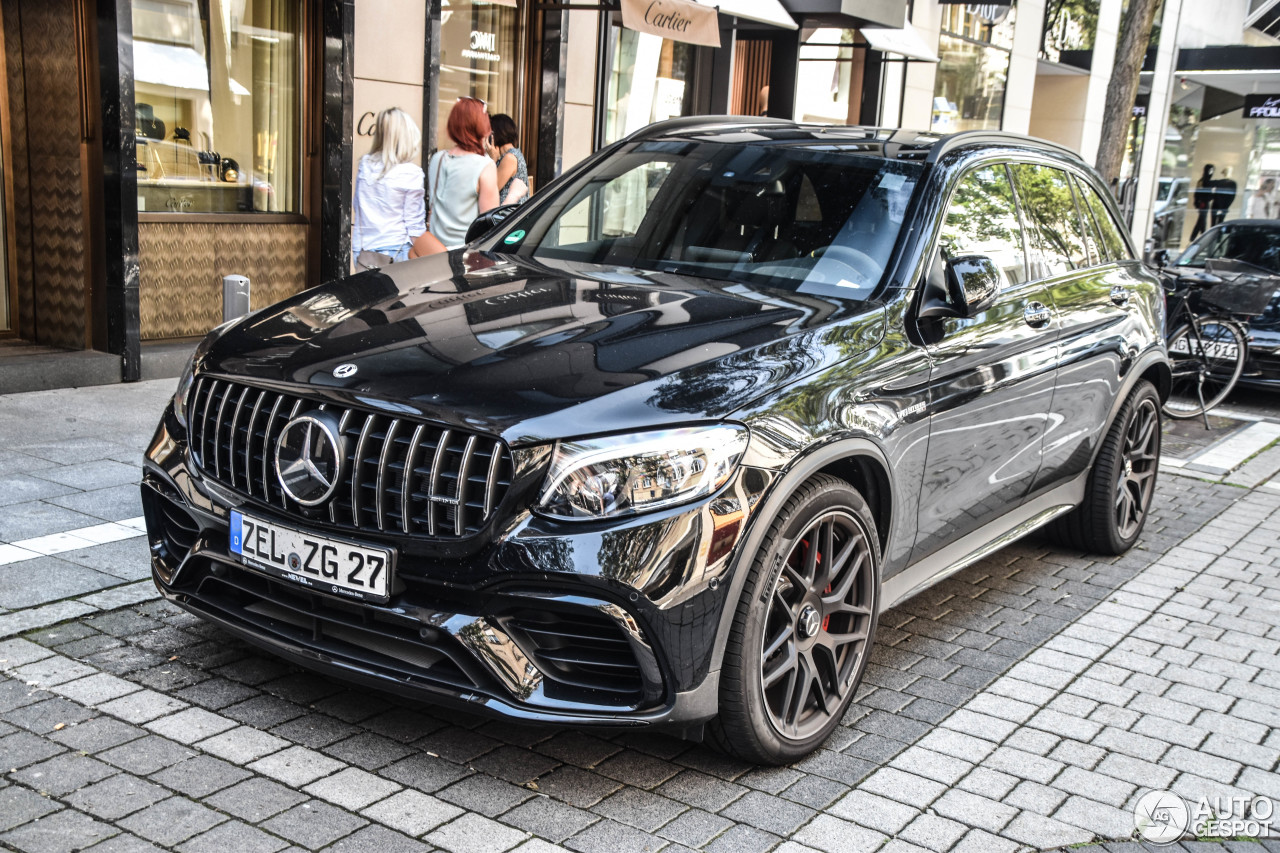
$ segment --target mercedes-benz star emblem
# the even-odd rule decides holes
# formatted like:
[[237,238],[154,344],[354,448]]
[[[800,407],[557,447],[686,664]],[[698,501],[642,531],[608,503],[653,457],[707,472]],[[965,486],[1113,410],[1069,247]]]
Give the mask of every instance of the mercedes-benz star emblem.
[[343,363],[334,368],[332,372],[333,376],[340,379],[347,378],[354,375],[358,369],[357,365],[353,363]]
[[801,612],[798,621],[798,626],[800,635],[804,640],[817,635],[821,622],[818,611],[811,605],[806,605]]
[[303,414],[293,419],[285,426],[278,439],[275,451],[275,466],[278,479],[287,496],[304,506],[316,506],[330,499],[342,479],[345,454],[337,418],[326,412],[317,410]]

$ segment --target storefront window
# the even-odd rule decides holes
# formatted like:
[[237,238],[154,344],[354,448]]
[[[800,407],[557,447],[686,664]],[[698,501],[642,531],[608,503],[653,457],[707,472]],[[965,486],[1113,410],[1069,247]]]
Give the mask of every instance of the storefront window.
[[[940,60],[936,76],[932,129],[944,133],[976,129],[1000,129],[1013,33],[1013,11],[1010,7],[946,5],[944,9],[938,53]],[[995,10],[995,19],[985,18],[975,10]]]
[[796,120],[855,125],[860,123],[862,96],[862,81],[866,49],[856,46],[854,42],[862,42],[851,29],[817,28],[800,45],[798,70]]
[[1156,192],[1150,236],[1155,249],[1180,250],[1212,226],[1237,218],[1277,218],[1280,210],[1280,119],[1247,118],[1239,106],[1242,95],[1182,80],[1176,90],[1170,111]]
[[695,48],[691,45],[616,26],[612,30],[612,66],[608,80],[608,99],[606,108],[604,142],[609,144],[653,122],[692,113],[692,86],[687,83],[693,79]]
[[301,3],[297,0],[133,0],[133,15],[139,210],[143,212],[220,213],[253,212],[296,212],[300,209],[299,94]]
[[517,101],[517,56],[518,14],[514,4],[502,5],[497,3],[463,0],[445,0],[442,4],[437,145],[446,148],[451,146],[445,127],[449,112],[460,97],[472,97],[485,101],[489,115],[506,114],[519,120]]
[[1054,0],[1045,5],[1045,23],[1040,54],[1042,58],[1055,62],[1067,62],[1071,57],[1062,54],[1077,51],[1087,51],[1092,49],[1095,41],[1100,0]]

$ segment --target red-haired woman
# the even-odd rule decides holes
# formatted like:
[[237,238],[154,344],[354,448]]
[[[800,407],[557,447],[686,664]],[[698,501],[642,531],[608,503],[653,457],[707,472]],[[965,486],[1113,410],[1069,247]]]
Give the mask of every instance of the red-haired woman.
[[437,152],[430,160],[428,170],[430,197],[429,231],[448,249],[464,245],[466,230],[478,215],[499,205],[495,163],[486,154],[485,142],[491,134],[490,121],[482,101],[464,96],[453,106],[447,121],[447,132],[454,145],[451,149]]

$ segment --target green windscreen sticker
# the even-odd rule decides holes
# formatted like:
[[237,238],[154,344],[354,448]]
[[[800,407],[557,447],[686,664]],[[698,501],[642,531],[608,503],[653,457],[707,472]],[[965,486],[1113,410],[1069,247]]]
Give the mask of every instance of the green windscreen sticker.
[[527,231],[521,230],[515,230],[504,238],[504,243],[509,245],[517,243],[525,237]]

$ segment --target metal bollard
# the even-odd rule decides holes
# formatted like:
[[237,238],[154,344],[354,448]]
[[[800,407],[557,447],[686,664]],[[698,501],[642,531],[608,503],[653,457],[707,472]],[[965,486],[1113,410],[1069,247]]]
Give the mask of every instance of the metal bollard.
[[242,275],[227,275],[222,278],[223,298],[223,323],[244,316],[250,312],[250,279]]

